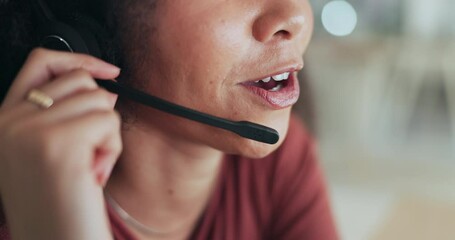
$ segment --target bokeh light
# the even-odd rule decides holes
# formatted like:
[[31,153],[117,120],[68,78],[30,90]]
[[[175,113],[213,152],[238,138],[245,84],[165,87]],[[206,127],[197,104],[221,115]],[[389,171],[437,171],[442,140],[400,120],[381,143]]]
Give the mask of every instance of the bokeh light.
[[346,36],[351,34],[354,30],[357,24],[357,14],[355,10],[351,4],[345,1],[341,0],[336,0],[328,3],[323,8],[321,17],[322,19],[322,23],[325,29],[331,34],[337,36]]

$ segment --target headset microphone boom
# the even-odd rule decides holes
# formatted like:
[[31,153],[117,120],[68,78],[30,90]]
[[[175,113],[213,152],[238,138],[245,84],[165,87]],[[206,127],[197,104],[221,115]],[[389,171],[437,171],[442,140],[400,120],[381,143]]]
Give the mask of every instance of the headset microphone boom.
[[[86,16],[76,15],[72,15],[65,21],[61,21],[56,18],[44,0],[31,0],[32,6],[41,23],[40,32],[41,33],[39,46],[50,49],[81,53],[89,54],[102,59],[106,60],[100,45],[100,42],[106,41],[107,35],[103,27],[99,25],[96,21]],[[194,110],[169,102],[128,86],[120,84],[112,80],[96,80],[98,85],[113,93],[131,100],[162,111],[188,119],[233,132],[243,137],[265,143],[274,144],[278,142],[279,138],[278,132],[274,129],[254,123],[246,121],[233,121],[204,113]]]

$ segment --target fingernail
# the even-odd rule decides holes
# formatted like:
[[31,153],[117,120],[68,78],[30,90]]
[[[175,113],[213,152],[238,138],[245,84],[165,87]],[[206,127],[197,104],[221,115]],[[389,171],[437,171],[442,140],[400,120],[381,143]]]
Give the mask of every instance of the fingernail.
[[110,100],[112,105],[115,106],[116,102],[117,102],[118,96],[117,94],[110,94]]
[[104,62],[105,65],[108,69],[110,71],[113,73],[119,74],[121,70],[118,66],[112,64],[107,62]]
[[102,185],[105,186],[107,182],[108,181],[112,171],[113,167],[113,165],[112,165],[109,167],[105,168],[105,171],[104,171],[102,179],[103,179],[102,181]]

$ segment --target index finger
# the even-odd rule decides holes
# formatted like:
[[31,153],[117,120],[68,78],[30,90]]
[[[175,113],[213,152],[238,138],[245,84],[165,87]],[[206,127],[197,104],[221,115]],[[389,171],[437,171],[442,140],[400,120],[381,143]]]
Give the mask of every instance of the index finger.
[[119,73],[119,68],[115,66],[94,57],[88,55],[49,50],[39,48],[32,51],[26,61],[13,83],[4,101],[4,105],[10,105],[22,100],[30,90],[44,84],[54,78],[60,75],[76,69],[83,69],[89,72],[93,78],[106,79],[111,79],[117,77]]

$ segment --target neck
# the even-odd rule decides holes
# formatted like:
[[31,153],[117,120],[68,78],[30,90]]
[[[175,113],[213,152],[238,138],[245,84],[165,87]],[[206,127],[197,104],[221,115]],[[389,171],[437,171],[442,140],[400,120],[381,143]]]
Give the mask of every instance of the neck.
[[159,129],[137,123],[129,126],[121,133],[124,143],[124,150],[106,186],[106,190],[119,205],[133,217],[143,224],[154,228],[158,231],[168,232],[185,226],[191,228],[207,204],[218,175],[222,160],[222,153],[217,150],[180,139],[173,138]]

